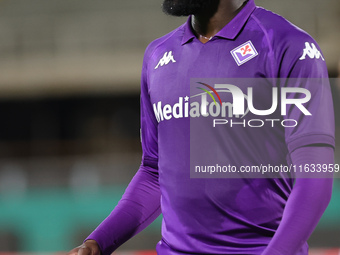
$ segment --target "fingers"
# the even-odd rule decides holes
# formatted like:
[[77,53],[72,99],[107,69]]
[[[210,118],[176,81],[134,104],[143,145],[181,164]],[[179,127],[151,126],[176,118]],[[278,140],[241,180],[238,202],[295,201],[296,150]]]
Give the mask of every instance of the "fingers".
[[79,247],[73,249],[67,253],[65,254],[68,255],[78,255],[78,253]]
[[65,255],[99,255],[101,254],[100,251],[98,244],[93,240],[89,240],[87,241],[81,245],[75,248]]
[[100,255],[97,253],[95,253],[97,252],[93,250],[88,247],[87,247],[84,245],[83,245],[79,248],[78,253],[77,255]]
[[91,249],[87,247],[83,247],[83,245],[80,246],[72,250],[65,255],[96,255],[96,253],[92,253]]

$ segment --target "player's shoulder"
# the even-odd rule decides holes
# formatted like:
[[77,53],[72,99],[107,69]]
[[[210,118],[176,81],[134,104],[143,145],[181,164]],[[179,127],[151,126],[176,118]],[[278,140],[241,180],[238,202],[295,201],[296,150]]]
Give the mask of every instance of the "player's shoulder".
[[261,7],[257,7],[251,16],[253,21],[263,33],[265,33],[268,39],[274,48],[290,47],[299,49],[299,45],[304,46],[306,42],[308,42],[316,44],[315,40],[305,31],[292,23],[283,17],[273,12],[268,10]]
[[[319,46],[313,38],[305,31],[281,16],[263,8],[257,7],[250,17],[250,28],[258,33],[262,33],[263,38],[262,43],[266,43],[273,57],[272,59],[274,75],[278,75],[281,77],[286,77],[292,74],[293,69],[301,75],[306,77],[311,75],[311,70],[315,70],[315,76],[325,76],[327,70],[324,57]],[[293,74],[296,76],[299,74]]]
[[181,36],[183,35],[184,31],[185,24],[183,24],[170,32],[161,37],[154,40],[148,45],[145,51],[144,58],[145,59],[149,59],[157,49],[161,48],[165,48],[169,45],[175,45],[175,41],[177,40],[181,40]]

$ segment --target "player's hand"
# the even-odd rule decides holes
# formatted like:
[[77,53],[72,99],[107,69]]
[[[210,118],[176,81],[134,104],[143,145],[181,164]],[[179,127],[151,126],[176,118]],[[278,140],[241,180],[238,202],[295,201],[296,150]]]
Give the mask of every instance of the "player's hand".
[[71,250],[67,255],[101,255],[100,248],[99,250],[99,246],[95,240],[88,240],[81,245]]

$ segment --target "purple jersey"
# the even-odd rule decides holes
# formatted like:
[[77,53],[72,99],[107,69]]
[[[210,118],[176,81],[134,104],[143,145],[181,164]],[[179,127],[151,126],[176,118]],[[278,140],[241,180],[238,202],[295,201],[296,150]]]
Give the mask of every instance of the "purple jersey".
[[[143,161],[158,162],[159,180],[163,218],[162,229],[162,239],[157,246],[157,251],[162,254],[260,254],[268,244],[280,223],[285,205],[293,186],[293,179],[256,179],[238,178],[200,179],[190,178],[190,113],[176,110],[176,103],[190,109],[190,83],[192,78],[310,78],[328,78],[324,59],[316,43],[310,36],[281,17],[269,11],[255,6],[254,1],[250,0],[234,19],[205,44],[201,43],[195,36],[191,27],[191,20],[165,36],[152,42],[146,50],[142,71],[141,98],[141,109]],[[252,162],[262,158],[269,158],[272,164],[288,164],[290,152],[297,148],[311,144],[328,144],[334,147],[334,132],[332,102],[329,85],[325,82],[319,86],[311,88],[312,98],[307,105],[313,117],[288,130],[280,126],[255,132],[248,132],[246,137],[228,132],[215,134],[235,145],[226,149],[236,162]],[[306,243],[299,254],[308,254]],[[288,110],[287,115],[298,114]],[[269,88],[263,87],[264,93]]]
[[[289,166],[290,162],[312,162],[319,155],[323,163],[332,163],[330,148],[310,149],[300,148],[309,145],[334,147],[334,121],[332,101],[325,62],[318,46],[310,36],[281,17],[256,6],[253,0],[249,0],[235,18],[205,44],[201,43],[192,32],[190,17],[186,23],[167,35],[151,43],[146,51],[143,64],[141,84],[141,132],[143,155],[141,167],[129,185],[122,199],[109,216],[88,238],[97,241],[103,254],[109,254],[124,242],[143,229],[159,215],[160,207],[163,214],[162,239],[157,246],[158,253],[163,255],[194,254],[262,254],[266,248],[265,254],[282,254],[288,254],[285,244],[286,238],[294,251],[299,250],[298,255],[308,255],[308,247],[306,241],[327,204],[330,182],[316,182],[311,185],[309,181],[297,180],[293,190],[294,178],[246,178],[241,174],[235,178],[201,178],[191,175],[193,159],[204,162],[216,155],[219,160],[237,167],[244,165],[256,166],[264,164]],[[246,87],[228,87],[230,93],[226,93],[226,84],[207,84],[207,79],[242,79]],[[319,188],[318,196],[320,211],[313,207],[314,198],[310,188]],[[247,92],[249,113],[241,112],[243,94]],[[261,114],[272,107],[276,106],[268,122]],[[211,120],[216,124],[226,123],[228,117],[228,124],[237,119],[233,127],[226,125],[211,126]],[[275,91],[282,101],[273,104]],[[252,79],[252,97],[246,79]],[[229,109],[240,111],[231,116],[227,115]],[[243,114],[242,118],[236,119],[236,114]],[[207,136],[195,137],[203,132]],[[254,98],[251,109],[250,98]],[[241,102],[236,108],[236,100]],[[316,82],[304,79],[313,78]],[[235,94],[232,100],[229,94]]]

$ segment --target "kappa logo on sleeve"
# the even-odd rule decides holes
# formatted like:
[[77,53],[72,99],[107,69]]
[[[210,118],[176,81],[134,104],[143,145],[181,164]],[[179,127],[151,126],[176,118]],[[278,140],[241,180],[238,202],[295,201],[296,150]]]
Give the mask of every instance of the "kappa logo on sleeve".
[[303,51],[303,55],[301,56],[299,60],[303,60],[306,59],[306,55],[307,56],[312,59],[317,59],[321,58],[324,62],[324,59],[321,53],[316,47],[314,43],[305,42],[305,47]]
[[238,66],[239,66],[245,63],[258,55],[258,53],[255,48],[251,41],[249,41],[237,47],[231,51],[231,53]]
[[163,56],[159,61],[156,67],[155,68],[156,70],[159,66],[163,66],[169,64],[170,62],[174,63],[176,62],[172,54],[172,51],[168,51],[170,52],[165,52]]

